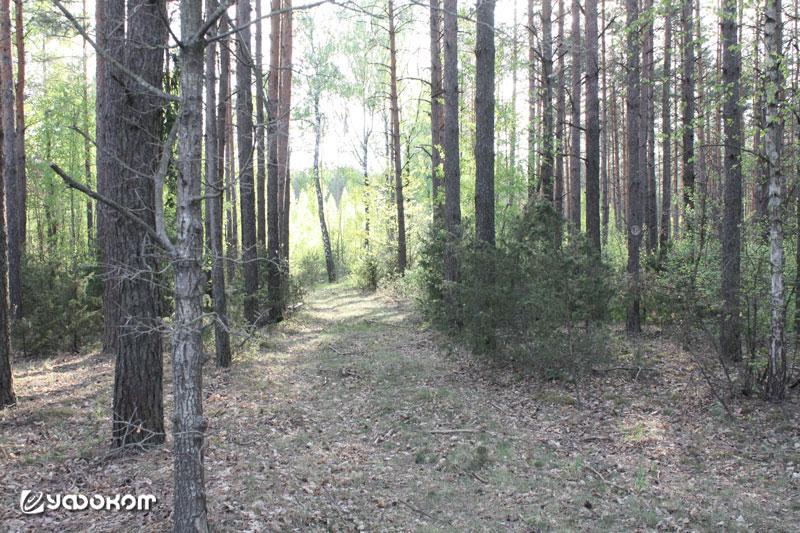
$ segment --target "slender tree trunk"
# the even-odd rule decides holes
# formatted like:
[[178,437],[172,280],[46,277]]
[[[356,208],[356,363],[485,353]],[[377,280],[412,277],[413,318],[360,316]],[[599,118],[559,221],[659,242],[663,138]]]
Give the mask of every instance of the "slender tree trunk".
[[536,192],[535,160],[536,146],[536,107],[537,97],[535,79],[536,81],[536,72],[535,67],[536,63],[535,26],[534,0],[528,0],[528,169],[527,180],[528,202],[532,202]]
[[315,142],[313,166],[313,170],[314,182],[317,200],[319,221],[322,235],[328,281],[332,283],[336,282],[337,278],[330,239],[324,214],[324,202],[319,173],[319,155],[322,124],[321,115],[319,107],[319,94],[315,92],[313,101]]
[[454,284],[460,283],[460,270],[456,253],[457,245],[461,238],[459,135],[458,55],[457,50],[457,0],[444,0],[444,70],[443,74],[445,102],[444,148],[445,160],[444,166],[445,180],[445,221],[447,236],[445,251],[445,280],[449,285],[446,294],[446,305],[450,322],[457,322],[457,304],[453,289]]
[[[13,213],[16,218],[13,225],[17,240],[15,251],[10,249],[8,253],[20,255],[15,259],[19,264],[19,278],[18,302],[11,302],[11,311],[17,313],[11,318],[20,319],[23,311],[22,304],[21,271],[26,242],[27,218],[27,187],[25,134],[26,130],[25,109],[26,64],[23,19],[23,0],[14,0],[15,6],[15,39],[17,58],[17,71],[15,97],[16,130],[15,137],[15,148],[17,191],[16,208]],[[10,214],[7,207],[7,216]]]
[[580,232],[581,228],[581,87],[582,70],[581,65],[581,41],[580,22],[581,8],[579,0],[573,0],[571,9],[572,23],[571,33],[572,41],[571,56],[572,62],[571,66],[572,78],[570,101],[571,105],[571,129],[570,172],[570,211],[569,215],[572,231]]
[[[442,95],[443,91],[442,84],[441,33],[441,16],[439,0],[431,0],[430,9],[431,65],[431,136],[432,140],[431,163],[433,210],[433,219],[435,223],[441,223],[444,219],[444,205],[439,196],[439,190],[442,186],[441,179],[441,168],[442,162],[440,150],[442,145],[442,134],[443,110]],[[365,179],[367,179],[366,172],[366,144],[365,147]]]
[[[232,184],[232,174],[229,170],[230,166],[225,163],[233,156],[228,141],[228,133],[230,126],[228,109],[230,101],[230,57],[229,38],[224,37],[219,40],[220,55],[219,94],[217,109],[217,126],[219,170],[220,178],[224,178],[225,189],[223,193],[227,197],[229,204],[227,211],[222,215],[226,217],[227,239],[228,253],[224,254],[227,258],[232,259],[233,215],[230,203]],[[222,16],[219,23],[219,33],[223,34],[229,30],[228,17]],[[234,270],[233,261],[228,260],[227,276],[231,281]],[[225,212],[224,200],[222,206]],[[220,222],[221,229],[224,221]]]
[[[682,58],[682,102],[683,110],[682,117],[683,135],[683,193],[684,203],[687,208],[692,208],[694,204],[695,188],[694,145],[695,83],[695,69],[693,23],[693,9],[692,0],[681,0]],[[691,217],[687,215],[687,222]]]
[[[7,276],[7,237],[4,217],[0,216],[0,410],[16,404],[16,397],[14,387],[11,360],[11,353],[9,327],[9,312]],[[4,193],[4,180],[0,178],[0,214],[4,209],[5,198]]]
[[599,68],[598,61],[598,30],[597,25],[598,17],[597,0],[586,0],[586,48],[587,52],[586,65],[586,204],[586,226],[589,239],[595,249],[599,253],[601,249],[600,205],[600,123],[598,81]]
[[256,243],[256,221],[253,167],[253,119],[251,82],[252,62],[250,20],[251,0],[238,0],[237,5],[237,24],[241,27],[236,36],[237,48],[237,126],[239,171],[242,253],[244,285],[245,294],[244,313],[245,321],[254,326],[258,320],[258,303],[257,299],[258,279],[258,263]]
[[[266,250],[267,240],[265,190],[266,171],[265,166],[265,119],[264,104],[263,67],[261,1],[256,1],[255,44],[256,42],[255,60],[256,114],[256,124],[255,128],[256,142],[256,156],[257,160],[256,171],[256,190],[257,242],[261,253]],[[278,18],[276,15],[271,18]]]
[[657,188],[655,170],[655,96],[654,85],[655,81],[654,68],[654,34],[653,23],[654,17],[653,0],[644,0],[647,21],[644,29],[643,50],[643,78],[641,86],[641,90],[644,97],[642,111],[644,116],[642,126],[646,138],[645,155],[646,160],[644,193],[645,224],[647,231],[646,248],[649,253],[653,253],[657,248],[658,238]]
[[542,119],[543,123],[541,180],[544,197],[552,202],[553,200],[554,160],[555,142],[553,110],[553,70],[552,5],[551,0],[543,0],[541,12],[542,30],[542,39],[541,43],[542,55],[543,108]]
[[783,236],[782,218],[783,180],[781,165],[781,153],[783,141],[783,119],[781,115],[781,107],[783,96],[783,74],[781,0],[766,0],[764,32],[766,47],[764,70],[765,74],[764,87],[766,94],[766,132],[764,138],[764,148],[768,163],[768,200],[771,278],[771,332],[766,384],[764,393],[766,398],[775,401],[782,401],[785,396],[787,373],[787,360],[784,348],[784,327]]
[[[268,118],[268,167],[267,190],[268,264],[269,271],[268,286],[268,292],[270,303],[270,321],[277,321],[281,318],[282,312],[281,277],[280,209],[281,199],[279,195],[279,137],[278,132],[280,118],[278,114],[279,87],[280,75],[280,16],[271,16],[270,21],[270,63],[269,67],[267,112]],[[277,11],[280,7],[280,0],[272,0],[271,11]]]
[[[609,155],[608,132],[609,127],[608,116],[607,84],[606,37],[606,32],[603,30],[601,48],[602,94],[603,108],[602,112],[601,151],[601,174],[602,192],[601,207],[602,219],[601,223],[602,227],[602,246],[606,245],[608,236],[609,216],[609,186],[608,163]],[[605,0],[601,0],[601,13],[602,27],[605,28],[606,22]]]
[[[89,88],[90,82],[88,72],[88,58],[87,43],[83,39],[82,46],[82,56],[83,78],[82,98],[83,128],[86,133],[90,132],[89,109]],[[87,197],[86,204],[87,243],[89,252],[92,253],[94,218],[94,212],[92,200]],[[88,134],[84,139],[84,170],[86,182],[89,186],[92,186],[91,181],[91,144]],[[82,13],[85,19],[89,16],[87,11],[86,0],[82,0]]]
[[[181,100],[178,137],[179,175],[177,182],[177,236],[173,269],[175,292],[175,313],[172,358],[174,397],[173,433],[174,437],[174,532],[208,532],[208,525],[204,484],[204,437],[209,423],[203,414],[202,367],[203,363],[202,306],[204,275],[202,270],[203,230],[201,203],[195,200],[201,195],[203,59],[203,39],[199,38],[181,46]],[[202,22],[201,0],[181,0],[181,36],[196,35]]]
[[[216,99],[216,42],[210,41],[205,51],[206,87],[206,118],[205,122],[206,132],[205,148],[206,166],[206,215],[209,220],[209,234],[208,239],[211,245],[211,260],[212,294],[214,313],[214,328],[216,363],[219,368],[231,367],[231,349],[228,328],[227,305],[225,289],[225,280],[224,257],[222,228],[223,206],[223,159],[219,150],[222,145],[219,141],[218,131],[219,119],[217,115],[218,107]],[[206,15],[214,12],[218,6],[218,0],[206,0]],[[206,36],[210,39],[217,35],[213,25]]]
[[21,197],[16,153],[17,147],[15,121],[15,94],[13,73],[10,0],[1,0],[0,5],[0,98],[2,102],[3,162],[3,170],[5,185],[6,220],[8,235],[7,247],[9,304],[10,304],[10,317],[14,319],[21,318],[22,304],[20,232],[20,210],[24,211],[24,206],[18,205]]
[[291,93],[293,69],[292,57],[293,49],[292,30],[293,26],[292,5],[292,0],[283,0],[282,7],[285,11],[281,15],[281,28],[280,77],[280,90],[278,104],[279,128],[278,149],[279,198],[282,288],[284,295],[288,290],[290,239],[290,195],[291,175],[289,142],[290,138],[290,127]]
[[671,64],[672,32],[672,21],[673,15],[671,1],[667,0],[666,4],[665,25],[665,38],[664,63],[662,81],[662,99],[661,103],[662,125],[662,196],[661,219],[659,241],[660,248],[665,249],[670,239],[671,189],[671,143],[672,139],[670,105],[670,85],[672,81]]
[[640,74],[639,17],[638,0],[626,0],[627,24],[627,104],[628,186],[628,198],[629,210],[627,224],[627,240],[628,252],[627,271],[630,285],[629,306],[626,318],[626,331],[633,333],[641,332],[639,305],[640,301],[639,286],[639,276],[640,270],[639,259],[642,236],[642,203],[641,184],[643,171],[640,161],[640,143],[639,138],[640,118]]
[[394,159],[395,188],[398,231],[397,267],[400,274],[404,274],[407,260],[403,186],[403,170],[401,158],[400,139],[400,126],[398,94],[396,36],[394,5],[393,0],[388,0],[388,16],[390,51],[390,94],[392,125],[392,139]]
[[564,0],[558,0],[558,29],[559,33],[557,51],[557,90],[556,103],[557,111],[556,115],[555,180],[555,209],[563,218],[565,214],[564,198],[565,193],[564,153],[566,144],[565,135],[566,106],[565,85],[565,39],[564,20],[565,16],[564,7]]

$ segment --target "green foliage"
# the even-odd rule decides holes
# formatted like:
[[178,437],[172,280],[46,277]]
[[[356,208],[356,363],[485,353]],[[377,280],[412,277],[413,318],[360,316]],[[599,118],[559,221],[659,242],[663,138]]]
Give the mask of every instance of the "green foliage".
[[[532,206],[510,224],[510,231],[499,239],[496,247],[476,250],[471,236],[466,235],[458,251],[462,282],[449,287],[443,279],[445,239],[441,231],[429,242],[421,255],[418,278],[422,296],[420,300],[421,308],[435,321],[452,328],[454,324],[475,350],[496,358],[513,361],[555,377],[567,377],[577,382],[584,373],[606,357],[606,329],[604,321],[615,284],[612,272],[599,258],[583,235],[563,239],[563,222],[548,203],[540,203]],[[445,294],[448,289],[452,291],[456,312],[455,319],[447,322],[445,311]]]
[[55,262],[41,262],[27,259],[22,271],[23,279],[23,319],[12,323],[12,342],[14,347],[26,354],[49,354],[59,350],[66,350],[77,352],[85,342],[97,336],[102,329],[101,292],[97,290],[98,283],[94,271],[80,275],[74,274]]
[[356,284],[361,289],[368,292],[373,292],[377,290],[380,281],[382,277],[381,268],[377,257],[373,252],[368,252],[360,256],[357,261],[353,272]]

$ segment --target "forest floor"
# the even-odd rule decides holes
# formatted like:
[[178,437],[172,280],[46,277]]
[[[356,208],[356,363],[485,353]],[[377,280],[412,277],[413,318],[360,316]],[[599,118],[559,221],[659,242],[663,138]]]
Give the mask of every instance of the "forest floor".
[[[738,421],[730,422],[687,356],[654,330],[631,342],[620,336],[621,368],[635,364],[652,370],[615,370],[593,374],[583,383],[583,406],[576,405],[572,386],[508,369],[490,368],[427,327],[409,303],[385,294],[366,295],[342,284],[318,288],[289,320],[267,329],[240,351],[231,370],[205,369],[205,409],[211,425],[205,464],[209,516],[214,531],[796,531],[800,520],[800,415],[796,391],[782,408],[746,398],[729,403]],[[0,531],[171,531],[171,443],[154,450],[111,457],[107,448],[114,359],[96,353],[17,361],[15,369],[20,406],[0,413]],[[17,505],[22,488],[55,493],[155,495],[159,500],[150,512],[51,510],[36,516],[22,516]],[[171,392],[164,397],[169,421]],[[164,391],[172,391],[169,372]]]

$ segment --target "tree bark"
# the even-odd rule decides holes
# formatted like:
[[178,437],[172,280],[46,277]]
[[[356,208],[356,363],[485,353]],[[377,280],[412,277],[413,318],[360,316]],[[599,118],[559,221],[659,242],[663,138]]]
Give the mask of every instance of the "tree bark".
[[[682,102],[683,110],[682,114],[683,170],[683,196],[685,207],[690,208],[694,207],[695,185],[694,141],[695,87],[695,70],[693,24],[693,9],[692,0],[681,0],[682,52]],[[687,222],[691,217],[685,216]]]
[[570,101],[571,105],[571,125],[570,176],[570,208],[569,219],[571,223],[571,230],[577,233],[581,230],[581,114],[581,79],[582,75],[581,60],[581,43],[580,20],[581,8],[579,0],[573,0],[571,12],[572,21],[571,36],[572,40],[571,53],[571,65],[572,77]]
[[[608,166],[609,153],[608,134],[609,127],[608,114],[609,103],[607,97],[607,85],[606,36],[606,32],[603,30],[602,35],[601,69],[602,73],[602,99],[603,103],[601,141],[602,145],[601,150],[601,181],[602,185],[601,214],[602,218],[601,223],[602,228],[601,232],[602,247],[607,244],[610,209],[609,181]],[[601,0],[601,13],[602,27],[605,28],[606,22],[605,0]]]
[[[440,150],[442,146],[442,124],[444,119],[442,98],[443,90],[442,84],[441,31],[441,23],[440,0],[431,0],[430,9],[431,64],[431,136],[432,140],[431,161],[432,195],[433,203],[433,217],[434,223],[441,223],[444,219],[444,204],[440,196],[439,190],[442,186],[441,166],[442,162]],[[365,165],[365,181],[367,178]],[[366,145],[365,147],[365,160],[366,158]]]
[[494,18],[495,0],[477,0],[476,31],[476,78],[475,101],[476,118],[475,161],[476,166],[475,185],[475,194],[476,240],[479,247],[493,247],[495,242],[494,143],[495,93],[495,65]]
[[[113,211],[106,216],[106,260],[114,271],[114,277],[106,282],[117,284],[118,325],[113,406],[112,447],[120,447],[129,444],[156,445],[164,442],[163,402],[162,396],[163,352],[160,327],[161,315],[158,275],[160,261],[158,249],[143,229]],[[112,126],[122,129],[120,150],[112,156],[121,158],[123,168],[119,175],[106,177],[115,180],[112,199],[129,208],[153,228],[155,224],[154,206],[156,201],[153,177],[157,173],[162,141],[163,101],[136,83],[126,81],[124,87],[123,122]],[[124,56],[124,65],[152,86],[158,87],[164,82],[164,49],[167,43],[166,6],[164,1],[129,0]]]
[[601,248],[600,199],[600,123],[598,81],[599,68],[598,61],[598,30],[597,25],[598,17],[597,0],[586,0],[586,49],[587,53],[586,64],[586,227],[589,240],[599,254]]
[[[270,61],[269,65],[267,113],[268,117],[268,162],[267,205],[268,249],[267,253],[269,273],[268,280],[268,294],[270,302],[269,320],[278,321],[282,317],[281,274],[280,209],[281,200],[279,196],[279,175],[278,150],[279,138],[278,131],[280,118],[278,114],[279,85],[280,75],[280,41],[281,21],[279,16],[272,16],[270,20]],[[277,11],[280,7],[280,0],[271,0],[271,11]]]
[[626,0],[627,24],[627,103],[628,189],[628,202],[629,206],[627,232],[628,259],[626,272],[629,277],[629,305],[626,317],[626,330],[631,333],[641,332],[640,315],[639,275],[640,271],[639,259],[642,236],[642,196],[641,191],[642,171],[639,152],[640,148],[639,134],[640,122],[640,71],[639,18],[638,0]]
[[[14,388],[11,360],[11,353],[9,327],[9,312],[7,278],[7,237],[4,217],[0,216],[0,410],[15,405],[17,401]],[[4,180],[0,179],[0,213],[3,212],[5,200],[4,191]]]
[[403,172],[400,143],[400,124],[398,94],[396,34],[394,6],[393,0],[388,0],[388,20],[390,51],[390,97],[392,128],[392,137],[395,184],[395,201],[397,212],[398,233],[397,238],[397,267],[399,272],[402,276],[406,270],[407,257],[403,186]]
[[740,89],[741,58],[738,46],[738,34],[736,21],[737,7],[737,0],[724,0],[721,15],[723,58],[723,98],[725,157],[724,161],[725,183],[722,243],[722,284],[721,293],[723,301],[720,335],[720,344],[723,356],[728,360],[737,361],[741,359],[741,344],[739,326],[740,257],[742,210],[741,135],[741,109],[739,105]]
[[[212,294],[214,313],[214,330],[216,363],[218,367],[226,368],[231,366],[231,351],[227,312],[222,226],[223,210],[223,167],[217,128],[219,123],[217,112],[218,108],[216,98],[216,42],[210,41],[205,51],[206,57],[206,118],[205,122],[206,132],[205,152],[206,162],[206,215],[209,219],[211,259]],[[206,14],[212,13],[218,8],[218,0],[206,0]],[[216,37],[215,24],[206,35],[210,38]]]
[[278,152],[279,197],[281,257],[281,273],[282,289],[284,296],[288,290],[288,280],[290,264],[290,201],[291,173],[289,144],[290,136],[290,114],[291,106],[293,66],[292,60],[293,48],[292,30],[293,26],[292,0],[283,0],[282,7],[285,11],[281,14],[280,65],[280,90],[278,104],[279,125]]
[[24,207],[19,204],[21,197],[17,155],[18,144],[16,140],[17,132],[15,125],[15,95],[13,71],[10,0],[1,0],[0,5],[0,98],[2,102],[2,129],[3,171],[5,183],[6,224],[8,233],[7,251],[10,316],[14,320],[22,317],[22,305],[20,211],[24,212]]
[[445,281],[448,285],[446,292],[446,304],[448,317],[451,322],[457,322],[457,304],[452,286],[460,282],[460,269],[456,253],[458,244],[461,238],[459,134],[458,54],[457,49],[457,0],[444,0],[444,68],[443,77],[445,100],[444,148],[445,160],[444,166],[445,180],[445,225],[447,234],[445,252]]
[[320,180],[319,171],[320,144],[322,124],[321,114],[319,106],[319,101],[320,97],[317,91],[313,97],[315,144],[313,164],[313,175],[318,208],[318,215],[322,235],[328,281],[332,283],[336,282],[337,278],[330,239],[324,214],[324,202]]
[[781,0],[766,0],[764,32],[766,47],[764,70],[765,74],[764,87],[766,94],[766,132],[764,138],[764,148],[768,163],[768,203],[771,277],[771,329],[767,376],[764,393],[766,398],[773,401],[782,401],[785,397],[787,374],[787,363],[784,345],[785,314],[784,309],[782,202],[783,198],[783,179],[781,165],[781,155],[783,140],[783,119],[781,113],[781,106],[783,98],[783,74]]
[[653,0],[644,0],[646,20],[643,43],[643,79],[641,85],[643,100],[642,109],[643,121],[641,126],[646,138],[644,175],[645,185],[643,189],[644,194],[645,225],[647,232],[646,247],[648,252],[652,253],[656,250],[658,243],[658,225],[655,165],[655,97],[654,84],[655,80],[654,69],[654,35],[653,23],[654,17]]
[[[255,134],[256,138],[256,191],[257,241],[261,254],[266,250],[267,242],[265,191],[266,170],[265,165],[265,119],[264,102],[262,38],[261,1],[256,1],[255,41],[256,45],[255,56],[256,116]],[[278,18],[276,15],[271,18]]]
[[541,9],[542,35],[541,47],[542,51],[542,73],[543,89],[542,93],[543,101],[542,126],[543,130],[542,149],[541,183],[544,197],[552,202],[554,190],[553,184],[554,176],[554,159],[555,143],[553,109],[553,50],[552,27],[552,5],[551,0],[543,0]]
[[563,218],[565,215],[565,207],[564,203],[565,189],[564,154],[566,144],[565,133],[566,107],[565,82],[565,37],[564,20],[565,16],[564,7],[564,0],[558,0],[559,11],[558,16],[558,29],[559,33],[557,51],[558,62],[556,107],[557,107],[556,119],[555,174],[555,188],[554,193],[556,210]]
[[[23,0],[14,0],[15,6],[15,38],[17,58],[17,71],[15,95],[16,115],[15,149],[16,181],[17,196],[14,209],[6,209],[7,217],[11,216],[15,219],[8,227],[9,232],[13,230],[15,243],[9,243],[9,268],[13,266],[16,272],[10,272],[9,283],[13,277],[19,277],[13,281],[18,287],[9,286],[11,311],[13,320],[21,318],[23,313],[22,300],[21,273],[26,241],[27,213],[27,187],[25,134],[26,130],[24,100],[25,102],[26,66],[23,19]],[[15,265],[11,264],[12,255]]]
[[251,83],[252,63],[250,22],[251,0],[238,0],[237,5],[237,24],[241,28],[237,33],[237,103],[236,110],[239,172],[242,258],[245,296],[244,317],[249,324],[254,325],[258,322],[258,303],[257,299],[258,281],[258,263],[256,241],[256,221],[253,167],[253,117]]
[[[201,195],[203,58],[203,38],[182,44],[181,50],[181,100],[178,136],[179,175],[177,181],[177,235],[173,268],[175,291],[175,317],[172,360],[174,395],[173,429],[174,433],[174,532],[208,532],[208,526],[204,480],[204,439],[208,421],[203,415],[202,367],[203,363],[202,306],[204,275],[202,270],[203,230],[201,203],[195,199]],[[202,21],[201,0],[181,0],[181,36],[191,36],[197,34]]]
[[672,32],[672,21],[673,15],[671,1],[667,0],[666,4],[665,25],[665,41],[661,107],[662,119],[662,195],[661,218],[659,241],[660,248],[664,250],[670,239],[671,189],[671,147],[672,135],[670,105],[670,85],[672,81],[671,64]]

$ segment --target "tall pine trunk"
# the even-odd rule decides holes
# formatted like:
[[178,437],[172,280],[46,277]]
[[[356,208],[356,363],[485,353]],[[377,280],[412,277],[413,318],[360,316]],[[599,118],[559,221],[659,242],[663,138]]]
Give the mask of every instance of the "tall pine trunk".
[[741,58],[738,46],[738,36],[736,20],[737,8],[737,0],[723,0],[723,8],[721,14],[722,37],[724,104],[723,102],[725,156],[724,161],[725,183],[723,224],[722,229],[722,284],[721,293],[723,301],[720,335],[720,344],[723,356],[728,360],[737,361],[741,358],[741,344],[739,326],[740,257],[742,212],[741,131],[740,84]]
[[445,226],[447,234],[445,252],[445,282],[449,285],[446,289],[446,302],[448,317],[452,323],[458,320],[457,305],[453,285],[460,283],[460,271],[457,255],[457,247],[461,237],[460,180],[459,143],[459,109],[457,36],[458,32],[457,19],[457,0],[444,0],[444,73],[443,71],[445,102],[444,147],[445,161],[444,165],[445,183]]
[[670,239],[671,189],[671,148],[672,138],[670,104],[670,86],[672,82],[671,75],[672,21],[673,15],[671,1],[667,0],[664,26],[665,30],[664,67],[663,66],[661,107],[662,123],[662,194],[661,217],[659,240],[659,245],[662,250],[666,247]]
[[641,329],[640,314],[639,276],[640,272],[639,260],[642,235],[642,226],[643,218],[641,186],[643,174],[641,165],[639,132],[640,126],[640,69],[639,18],[638,0],[626,0],[627,30],[627,125],[628,199],[627,241],[628,255],[626,272],[629,277],[629,305],[626,317],[626,331],[637,334]]
[[[444,217],[444,205],[440,195],[440,188],[442,188],[441,159],[443,111],[442,94],[443,90],[442,85],[441,30],[440,0],[431,0],[430,12],[431,64],[431,166],[433,211],[433,219],[436,224],[442,222]],[[367,179],[366,172],[366,162],[365,165],[365,179]],[[365,161],[366,159],[366,145],[365,147]]]
[[586,224],[588,239],[599,254],[601,247],[600,208],[600,123],[598,81],[599,68],[598,61],[598,30],[597,25],[598,17],[597,0],[586,0],[586,7],[586,164]]
[[542,51],[542,62],[543,100],[542,104],[543,108],[542,119],[543,124],[541,179],[543,193],[545,198],[553,202],[554,159],[555,141],[553,118],[553,50],[552,27],[552,5],[551,0],[543,0],[541,9],[542,35],[541,47]]
[[476,166],[475,185],[475,195],[476,239],[479,248],[486,247],[493,247],[495,242],[494,153],[495,64],[494,19],[495,0],[478,0],[476,22],[476,78],[475,101],[476,120],[475,159]]
[[[281,274],[280,210],[278,149],[279,139],[278,131],[279,127],[278,103],[279,95],[280,65],[280,16],[271,16],[270,21],[270,46],[268,88],[267,95],[268,139],[267,198],[267,253],[269,274],[268,279],[268,294],[270,302],[269,317],[271,321],[279,321],[282,315]],[[271,11],[276,11],[280,9],[280,0],[271,0]]]
[[[210,41],[205,51],[206,87],[205,123],[206,131],[205,149],[206,165],[206,216],[208,220],[211,261],[212,294],[214,314],[214,331],[216,363],[219,368],[231,367],[231,349],[228,325],[223,243],[223,167],[217,128],[219,123],[217,114],[218,108],[216,98],[216,42]],[[206,0],[206,10],[207,16],[217,10],[218,0]],[[216,36],[215,25],[206,33],[210,39]]]
[[571,34],[572,41],[571,46],[571,69],[572,77],[570,101],[571,105],[571,138],[570,161],[570,202],[569,219],[571,223],[571,231],[580,232],[581,228],[581,105],[581,80],[583,72],[581,66],[581,41],[580,22],[581,8],[579,0],[573,0],[571,12],[572,21]]
[[395,203],[397,211],[397,224],[398,228],[397,243],[397,267],[400,274],[404,274],[406,267],[407,259],[403,185],[403,172],[400,143],[400,124],[398,92],[396,34],[394,4],[393,0],[388,0],[388,21],[390,52],[390,96],[392,131],[392,140],[395,186]]
[[256,222],[253,159],[254,150],[253,141],[253,117],[251,84],[252,78],[251,30],[250,32],[251,6],[249,0],[238,0],[237,5],[237,23],[239,27],[236,40],[237,67],[236,71],[237,85],[237,100],[236,111],[239,171],[241,239],[245,299],[244,306],[244,317],[249,324],[254,325],[258,322],[258,303],[257,299],[258,279],[258,264],[256,240]]
[[[682,122],[683,132],[682,137],[683,149],[683,201],[686,208],[690,208],[694,206],[695,185],[694,137],[695,89],[695,61],[694,57],[693,12],[692,0],[681,0],[681,24],[682,36],[681,40],[682,54]],[[687,221],[692,217],[687,213],[686,219]]]

